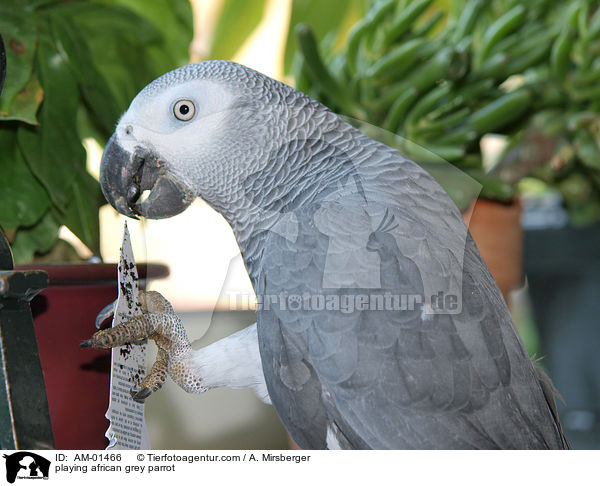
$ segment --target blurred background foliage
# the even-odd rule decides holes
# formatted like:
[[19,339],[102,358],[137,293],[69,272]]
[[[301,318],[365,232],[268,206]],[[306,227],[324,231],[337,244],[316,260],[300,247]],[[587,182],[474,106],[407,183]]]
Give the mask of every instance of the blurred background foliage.
[[[600,10],[593,0],[534,0],[524,3],[513,0],[330,0],[323,2],[308,0],[170,0],[6,0],[0,7],[0,29],[6,44],[8,71],[6,85],[0,99],[0,180],[0,225],[11,241],[18,263],[55,248],[59,226],[65,225],[98,256],[98,209],[103,201],[94,178],[85,169],[85,153],[80,140],[92,136],[103,146],[120,115],[137,92],[153,78],[188,61],[191,36],[204,36],[204,48],[192,51],[192,60],[222,58],[235,60],[275,7],[286,11],[279,19],[279,51],[277,77],[301,89],[338,112],[396,134],[387,141],[424,164],[447,160],[483,184],[483,196],[510,203],[518,192],[541,193],[551,190],[561,195],[573,225],[584,225],[600,219],[600,124],[598,119],[600,68]],[[503,142],[504,152],[487,160],[481,144],[492,135]],[[193,11],[203,6],[213,13],[193,26]],[[451,195],[463,209],[468,202],[448,187]]]
[[57,243],[59,228],[65,224],[94,254],[99,255],[99,234],[98,209],[104,202],[97,181],[86,170],[86,155],[81,139],[92,136],[104,143],[112,132],[119,117],[139,90],[155,77],[188,61],[188,50],[193,34],[191,6],[187,0],[82,0],[78,1],[36,0],[5,0],[0,5],[0,33],[4,39],[7,62],[6,81],[0,100],[0,226],[9,237],[16,263],[31,261],[35,255],[57,250],[61,259],[68,258]]
[[[545,190],[549,185],[560,192],[574,225],[585,225],[600,219],[600,91],[597,84],[600,79],[600,10],[597,2],[582,0],[566,2],[535,0],[531,2],[466,0],[444,5],[432,0],[392,1],[369,2],[366,14],[352,28],[341,48],[339,42],[315,34],[309,23],[295,26],[299,52],[294,68],[297,87],[342,113],[383,128],[403,138],[388,141],[419,162],[434,162],[438,156],[468,173],[483,185],[482,197],[508,202],[514,198],[519,182],[522,189]],[[481,140],[493,134],[502,137],[506,148],[500,156],[485,163]],[[467,201],[449,191],[459,206],[465,209]],[[530,182],[531,176],[538,180],[538,185]]]
[[[445,159],[483,184],[482,197],[510,203],[518,193],[537,195],[548,192],[560,194],[574,226],[583,226],[600,220],[600,124],[598,119],[600,67],[600,3],[592,0],[533,0],[525,3],[512,0],[361,0],[317,2],[313,0],[292,0],[284,35],[286,45],[280,63],[281,77],[340,113],[394,133],[398,137],[378,135],[424,165]],[[210,49],[201,58],[232,58],[268,11],[269,1],[224,0],[220,2]],[[492,138],[505,149],[493,157],[487,157],[481,145]],[[463,209],[469,204],[463,195],[446,186],[453,198]]]

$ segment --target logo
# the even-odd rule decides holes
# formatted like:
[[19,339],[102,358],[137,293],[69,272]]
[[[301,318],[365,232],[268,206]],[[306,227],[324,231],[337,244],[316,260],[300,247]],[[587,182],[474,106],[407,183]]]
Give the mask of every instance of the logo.
[[23,451],[8,455],[4,454],[6,465],[6,476],[8,483],[14,483],[17,478],[22,479],[48,479],[51,462],[47,459],[37,454],[31,452]]

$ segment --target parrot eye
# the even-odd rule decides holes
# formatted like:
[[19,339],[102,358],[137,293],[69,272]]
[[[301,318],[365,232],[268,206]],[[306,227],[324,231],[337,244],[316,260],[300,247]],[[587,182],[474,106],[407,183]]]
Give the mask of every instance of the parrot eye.
[[194,115],[195,111],[195,107],[192,101],[188,100],[179,100],[174,106],[173,111],[176,118],[182,121],[187,121],[191,119]]

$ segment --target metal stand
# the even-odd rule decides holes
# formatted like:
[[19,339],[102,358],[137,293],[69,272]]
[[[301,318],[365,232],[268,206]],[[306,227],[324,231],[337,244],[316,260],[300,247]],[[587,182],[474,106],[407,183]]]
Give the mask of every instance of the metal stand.
[[27,271],[14,271],[11,249],[4,235],[0,230],[0,448],[5,449],[54,449],[54,442],[43,375],[29,301],[48,285],[48,273],[39,270]]

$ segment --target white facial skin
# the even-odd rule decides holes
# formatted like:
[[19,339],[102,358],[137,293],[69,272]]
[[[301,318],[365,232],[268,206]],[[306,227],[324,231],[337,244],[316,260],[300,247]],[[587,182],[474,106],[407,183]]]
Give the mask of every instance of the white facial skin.
[[[147,93],[143,91],[133,100],[129,108],[120,120],[115,131],[119,145],[128,152],[133,153],[138,146],[150,148],[167,162],[169,171],[187,181],[194,187],[199,187],[193,177],[195,172],[192,168],[202,160],[215,155],[214,151],[218,148],[227,135],[226,120],[231,105],[235,98],[222,84],[204,80],[192,80],[160,91]],[[193,115],[187,121],[177,117],[174,109],[181,100],[189,101],[187,105],[193,111]]]

